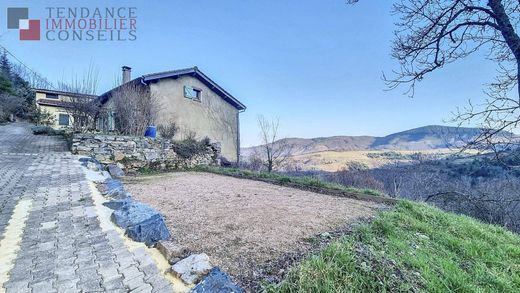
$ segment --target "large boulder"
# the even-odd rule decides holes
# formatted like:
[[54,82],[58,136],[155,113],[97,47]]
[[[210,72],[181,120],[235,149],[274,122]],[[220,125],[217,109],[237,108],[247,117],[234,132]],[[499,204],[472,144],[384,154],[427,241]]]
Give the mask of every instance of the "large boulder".
[[171,267],[171,271],[185,283],[189,285],[195,284],[207,274],[211,270],[212,266],[209,258],[206,254],[203,253],[191,255],[181,260],[176,263]]
[[121,177],[125,176],[125,175],[124,171],[117,165],[115,164],[111,164],[107,166],[108,171],[112,177]]
[[103,184],[98,184],[98,189],[103,196],[112,198],[113,199],[121,199],[130,198],[132,197],[130,193],[125,190],[123,185],[119,180],[111,179],[106,179]]
[[113,210],[118,210],[122,208],[124,206],[131,203],[133,199],[129,198],[125,198],[123,199],[117,199],[102,203],[105,205],[105,206]]
[[188,255],[188,250],[184,247],[181,246],[173,241],[158,241],[156,245],[156,247],[163,256],[167,259],[170,264],[173,264],[180,260]]
[[113,212],[111,216],[112,221],[122,228],[125,229],[143,222],[147,220],[161,218],[161,216],[156,210],[152,208],[147,205],[137,202],[133,202],[124,206],[120,209]]
[[112,213],[111,217],[112,221],[122,228],[126,230],[127,235],[132,239],[136,241],[143,242],[147,245],[152,245],[161,240],[167,240],[171,238],[171,234],[167,228],[163,218],[156,210],[144,204],[137,202],[131,202],[126,204],[122,204],[119,208]]
[[113,179],[106,179],[103,184],[99,184],[98,189],[101,193],[103,195],[105,195],[110,191],[114,189],[122,188],[123,186],[123,185],[119,180]]
[[79,158],[79,160],[81,163],[81,165],[93,171],[99,171],[103,170],[103,165],[96,159],[92,157],[81,157],[83,158]]
[[243,289],[237,286],[226,273],[222,272],[218,267],[213,267],[205,278],[190,291],[192,293],[232,293],[230,292],[239,293],[246,293]]
[[143,242],[147,245],[150,246],[154,245],[157,241],[170,239],[171,235],[162,217],[157,218],[153,217],[133,226],[129,226],[126,230],[127,236],[134,240],[134,241]]
[[106,193],[106,195],[104,196],[109,197],[115,199],[119,199],[132,198],[131,193],[127,192],[122,186],[118,188],[115,188]]

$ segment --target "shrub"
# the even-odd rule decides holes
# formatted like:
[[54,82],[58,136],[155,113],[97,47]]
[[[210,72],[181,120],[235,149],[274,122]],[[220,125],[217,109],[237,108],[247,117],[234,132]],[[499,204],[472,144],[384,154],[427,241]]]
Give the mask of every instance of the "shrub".
[[210,140],[206,136],[203,140],[198,141],[192,138],[190,138],[180,141],[173,142],[172,147],[175,152],[182,158],[186,159],[190,159],[197,155],[205,153],[207,150],[208,146],[210,146]]
[[31,128],[33,134],[38,135],[61,135],[65,132],[62,130],[56,130],[48,126],[35,126]]
[[32,122],[33,122],[38,125],[48,126],[54,124],[54,117],[52,114],[45,110],[38,108],[36,108],[33,112],[31,118]]
[[167,139],[172,139],[178,131],[179,129],[176,123],[174,122],[168,122],[170,123],[162,124],[158,125],[157,129],[158,129],[160,136]]

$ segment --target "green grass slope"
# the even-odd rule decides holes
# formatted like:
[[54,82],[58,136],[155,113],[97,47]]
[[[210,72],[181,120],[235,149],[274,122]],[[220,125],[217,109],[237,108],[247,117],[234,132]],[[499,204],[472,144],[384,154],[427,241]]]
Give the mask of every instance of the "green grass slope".
[[469,217],[454,215],[426,205],[405,201],[401,201],[391,210],[380,213],[372,223],[360,225],[352,234],[332,243],[324,250],[317,255],[310,257],[291,270],[284,281],[277,285],[270,285],[265,288],[267,292],[520,292],[520,236],[499,227],[482,223]]

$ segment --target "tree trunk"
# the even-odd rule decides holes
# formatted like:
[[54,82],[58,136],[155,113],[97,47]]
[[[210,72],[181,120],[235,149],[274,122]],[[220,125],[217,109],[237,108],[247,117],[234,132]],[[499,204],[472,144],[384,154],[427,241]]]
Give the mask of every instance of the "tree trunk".
[[501,33],[506,43],[512,52],[515,57],[517,64],[517,92],[519,95],[519,102],[520,100],[520,83],[518,78],[520,77],[520,38],[512,25],[510,19],[505,10],[503,4],[501,0],[489,0],[488,5],[494,13],[494,17]]

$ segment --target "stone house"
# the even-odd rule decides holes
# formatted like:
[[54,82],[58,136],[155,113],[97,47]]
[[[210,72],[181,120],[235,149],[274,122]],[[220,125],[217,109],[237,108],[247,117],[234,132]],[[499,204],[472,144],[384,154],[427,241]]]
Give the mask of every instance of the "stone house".
[[[130,66],[123,66],[122,71],[122,85],[110,90],[99,96],[94,96],[98,101],[106,114],[99,118],[96,122],[97,131],[110,132],[116,129],[116,118],[113,96],[116,91],[127,84],[137,85],[146,89],[152,95],[159,106],[156,125],[175,123],[179,129],[179,133],[173,138],[180,140],[195,134],[197,139],[207,137],[214,143],[220,144],[222,156],[232,162],[238,162],[240,149],[240,134],[239,115],[247,107],[203,73],[196,67],[148,74],[132,79]],[[65,122],[72,123],[70,115],[66,120],[67,95],[76,95],[78,94],[43,90],[37,90],[37,105],[56,115],[57,121],[55,127],[65,127]]]

